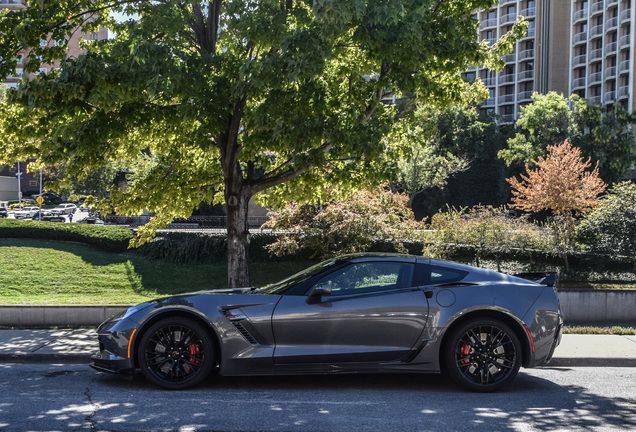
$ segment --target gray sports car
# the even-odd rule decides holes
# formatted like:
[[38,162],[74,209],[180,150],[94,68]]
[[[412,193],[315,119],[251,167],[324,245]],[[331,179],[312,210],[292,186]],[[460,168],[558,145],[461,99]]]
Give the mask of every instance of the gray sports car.
[[325,261],[267,288],[205,291],[174,296],[139,304],[101,324],[98,329],[100,351],[91,358],[94,369],[131,376],[138,367],[147,379],[166,389],[182,389],[202,383],[216,368],[221,375],[317,374],[330,373],[425,372],[438,373],[445,370],[457,383],[477,391],[493,391],[511,383],[521,366],[530,367],[547,363],[560,341],[563,321],[554,287],[555,275],[544,273],[512,276],[478,268],[420,257],[391,254],[357,254]]

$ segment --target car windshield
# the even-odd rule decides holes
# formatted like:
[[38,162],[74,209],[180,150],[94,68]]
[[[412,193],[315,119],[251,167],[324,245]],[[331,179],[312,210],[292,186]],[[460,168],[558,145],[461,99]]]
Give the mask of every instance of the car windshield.
[[262,289],[256,290],[254,294],[283,294],[300,283],[332,267],[341,263],[342,261],[335,259],[331,259],[312,266],[281,281]]

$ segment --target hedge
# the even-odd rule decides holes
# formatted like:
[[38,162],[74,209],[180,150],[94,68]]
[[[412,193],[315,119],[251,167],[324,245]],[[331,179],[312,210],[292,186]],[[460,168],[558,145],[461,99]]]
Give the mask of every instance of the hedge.
[[0,219],[0,238],[32,238],[78,242],[85,243],[112,252],[122,252],[128,249],[129,241],[134,237],[134,232],[128,228],[112,226],[99,226],[84,224],[76,224],[42,221],[27,221],[11,219]]

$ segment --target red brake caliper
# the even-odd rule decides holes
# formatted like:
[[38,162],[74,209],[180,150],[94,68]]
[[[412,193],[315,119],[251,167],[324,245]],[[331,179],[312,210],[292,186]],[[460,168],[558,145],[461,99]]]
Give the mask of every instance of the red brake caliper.
[[[464,356],[468,356],[470,352],[470,345],[465,343],[464,343],[461,348],[460,351]],[[466,364],[470,363],[470,360],[467,358],[463,358],[460,363],[465,365]]]
[[192,357],[191,358],[191,362],[198,365],[199,361],[197,358],[193,357],[200,352],[199,345],[200,344],[193,344],[189,346],[189,351]]

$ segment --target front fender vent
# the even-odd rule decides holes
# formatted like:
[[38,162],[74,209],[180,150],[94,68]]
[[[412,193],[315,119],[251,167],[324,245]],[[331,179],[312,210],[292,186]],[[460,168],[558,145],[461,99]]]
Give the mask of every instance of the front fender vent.
[[222,310],[223,314],[248,342],[255,345],[259,342],[255,339],[252,335],[243,325],[240,321],[246,320],[246,317],[238,310]]

